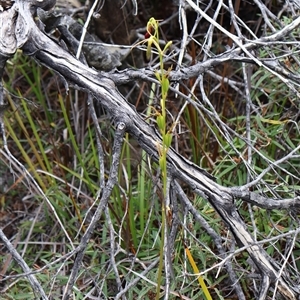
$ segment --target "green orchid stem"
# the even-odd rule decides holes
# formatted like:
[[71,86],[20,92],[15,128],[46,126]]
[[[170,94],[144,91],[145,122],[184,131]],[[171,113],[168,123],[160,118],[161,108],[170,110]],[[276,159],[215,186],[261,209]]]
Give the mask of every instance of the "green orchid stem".
[[165,237],[164,233],[165,227],[165,207],[163,202],[162,204],[162,215],[161,234],[161,240],[160,253],[160,257],[158,270],[157,285],[156,298],[154,299],[159,300],[160,298],[160,290],[162,278],[163,262],[164,262],[163,257],[164,259],[164,251]]
[[158,21],[151,17],[147,24],[147,32],[150,37],[146,40],[148,44],[146,56],[150,59],[151,53],[151,49],[152,45],[156,48],[158,53],[160,65],[160,71],[155,73],[156,77],[160,84],[161,88],[161,99],[160,103],[161,107],[161,112],[156,114],[156,119],[157,125],[162,136],[162,145],[158,145],[159,159],[159,165],[162,173],[163,187],[162,212],[161,234],[160,255],[160,259],[159,263],[157,281],[156,300],[159,300],[160,296],[160,290],[162,278],[163,264],[164,259],[165,239],[165,235],[166,217],[165,213],[166,209],[165,205],[165,201],[167,194],[167,153],[170,146],[171,146],[172,136],[171,132],[167,132],[166,123],[167,125],[166,110],[166,101],[169,88],[169,82],[168,78],[167,73],[164,68],[164,62],[163,58],[165,53],[171,44],[173,42],[168,42],[162,50],[159,44],[159,26]]

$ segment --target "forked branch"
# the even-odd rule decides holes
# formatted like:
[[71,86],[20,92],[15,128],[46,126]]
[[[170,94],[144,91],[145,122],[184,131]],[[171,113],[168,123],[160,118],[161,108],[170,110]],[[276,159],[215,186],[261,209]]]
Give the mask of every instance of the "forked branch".
[[[34,18],[37,8],[49,9],[54,5],[55,1],[46,0],[42,1],[34,0],[24,1],[16,0],[13,6],[7,10],[0,13],[1,30],[0,51],[1,57],[4,61],[14,53],[20,47],[25,54],[31,56],[40,63],[53,70],[79,89],[86,91],[99,101],[116,124],[124,124],[126,131],[136,139],[140,145],[154,160],[158,161],[159,157],[158,150],[162,143],[161,138],[157,131],[143,120],[132,105],[118,92],[114,82],[104,74],[87,67],[63,49],[47,36],[39,27]],[[295,299],[299,292],[298,288],[281,276],[277,266],[272,265],[268,256],[261,246],[257,245],[240,216],[234,202],[237,197],[262,207],[275,208],[283,208],[300,207],[300,199],[268,199],[253,193],[243,191],[239,188],[228,188],[216,183],[213,177],[205,171],[178,154],[174,149],[170,148],[167,155],[168,171],[171,177],[184,182],[189,185],[193,192],[207,200],[214,208],[230,229],[239,246],[246,247],[247,251],[261,273],[265,285],[261,287],[261,296],[263,297],[271,284],[278,282],[278,291],[288,299]],[[72,278],[76,278],[76,274],[72,274]],[[67,291],[66,299],[70,291]]]

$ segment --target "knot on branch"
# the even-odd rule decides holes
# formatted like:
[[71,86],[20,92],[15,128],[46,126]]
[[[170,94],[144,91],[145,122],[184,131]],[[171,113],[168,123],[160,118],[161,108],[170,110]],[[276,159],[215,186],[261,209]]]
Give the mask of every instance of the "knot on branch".
[[[0,13],[0,29],[1,27],[0,34],[0,54],[1,54],[8,57],[14,54],[17,48],[17,41],[15,35],[17,12],[14,8],[3,10]],[[2,8],[2,3],[1,6]]]
[[17,0],[13,1],[5,0],[0,0],[0,55],[7,57],[11,57],[15,53],[18,48],[22,47],[27,40],[29,33],[32,28],[33,17],[31,17],[36,14],[37,7],[44,10],[48,10],[52,8],[55,4],[57,0]]

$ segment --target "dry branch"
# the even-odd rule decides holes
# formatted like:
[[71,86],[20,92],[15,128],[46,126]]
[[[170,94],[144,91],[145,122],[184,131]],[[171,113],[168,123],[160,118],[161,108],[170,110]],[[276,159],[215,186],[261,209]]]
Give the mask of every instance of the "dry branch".
[[[137,140],[139,144],[154,160],[158,161],[159,157],[158,149],[161,144],[161,137],[155,129],[144,121],[134,108],[118,91],[112,78],[118,83],[128,81],[135,77],[145,79],[154,78],[152,70],[141,70],[135,71],[129,70],[109,76],[89,68],[60,47],[41,30],[42,26],[34,20],[37,8],[50,9],[56,1],[43,0],[45,1],[32,0],[28,1],[16,0],[12,7],[0,13],[1,34],[0,39],[0,46],[1,60],[5,61],[19,48],[23,50],[24,54],[32,57],[38,62],[60,74],[67,82],[72,84],[77,88],[88,92],[101,103],[118,129],[121,126]],[[287,299],[295,299],[299,293],[299,289],[279,272],[279,267],[272,263],[268,255],[261,246],[256,244],[239,214],[235,204],[235,199],[241,199],[258,206],[270,209],[279,208],[289,209],[300,206],[300,196],[293,199],[269,199],[255,193],[246,191],[239,187],[229,188],[217,184],[212,176],[177,153],[174,149],[170,149],[167,157],[169,177],[173,180],[180,180],[189,185],[192,191],[207,200],[214,208],[229,228],[240,247],[245,247],[262,276],[260,298],[264,298],[270,286],[276,283],[281,294]],[[260,42],[268,43],[268,39],[254,41],[254,43],[246,44],[223,57],[217,57],[189,68],[171,72],[170,79],[176,81],[193,76],[229,59],[238,59],[237,55],[243,50],[254,47]],[[76,257],[75,264],[64,299],[68,299],[71,290],[75,281],[85,247],[84,242],[78,250],[81,254]],[[108,201],[109,194],[106,194],[104,204]],[[243,60],[254,62],[252,57]],[[90,233],[92,232],[88,231],[86,243]],[[299,23],[300,17],[294,21]],[[100,213],[105,209],[102,205]],[[23,270],[28,272],[28,268]]]

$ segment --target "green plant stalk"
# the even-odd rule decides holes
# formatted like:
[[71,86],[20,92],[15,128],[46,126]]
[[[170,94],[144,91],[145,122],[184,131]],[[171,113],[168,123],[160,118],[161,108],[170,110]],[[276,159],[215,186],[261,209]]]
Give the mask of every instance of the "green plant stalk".
[[[130,234],[135,250],[138,246],[137,229],[137,225],[135,219],[135,200],[133,196],[130,200],[129,198],[128,208],[129,222]],[[129,241],[125,241],[129,244],[128,245],[130,244]],[[128,236],[127,238],[129,238]]]
[[[124,215],[124,211],[126,208],[125,217],[125,224],[122,225],[122,236],[124,241],[125,247],[132,247],[131,241],[132,241],[134,249],[136,249],[138,244],[138,233],[137,231],[138,225],[135,219],[136,198],[132,194],[132,185],[126,183],[126,189],[128,200],[128,208],[124,202],[124,198],[122,194],[120,194],[120,190],[116,188],[113,190],[114,194],[113,198],[114,208],[115,214],[116,212],[121,220]],[[127,180],[130,182],[132,179],[132,170],[131,153],[129,143],[129,136],[126,132],[125,141],[122,148],[121,160],[125,162],[126,167],[124,171],[124,166],[120,164],[119,178],[119,182],[122,182],[123,173],[126,172]],[[130,251],[134,251],[133,249],[129,249]]]
[[88,124],[87,128],[88,130],[88,134],[90,141],[91,148],[92,150],[92,154],[93,160],[91,161],[90,162],[91,165],[93,162],[96,170],[100,170],[99,159],[98,161],[97,150],[95,144],[95,142],[93,134],[92,129],[89,123]]
[[83,169],[83,173],[85,178],[87,179],[87,183],[89,188],[93,195],[94,193],[95,195],[95,189],[94,189],[90,178],[86,171],[85,166],[84,168],[85,165],[82,159],[82,156],[78,148],[78,146],[74,135],[72,130],[71,126],[63,100],[61,96],[59,96],[59,101],[67,128],[69,133],[71,142],[77,158],[78,158],[80,165]]
[[192,134],[189,140],[190,146],[191,146],[193,161],[197,164],[198,164],[200,160],[200,155],[201,151],[205,151],[205,145],[207,145],[207,138],[205,138],[205,134],[199,125],[200,124],[200,120],[199,116],[196,112],[195,108],[190,104],[189,103],[185,109],[185,116],[186,122]]
[[157,283],[156,298],[154,299],[159,300],[160,296],[160,289],[162,278],[163,262],[164,251],[165,237],[164,232],[166,224],[165,217],[165,206],[163,200],[162,203],[162,214],[161,233],[161,238],[160,253],[160,257],[158,269]]
[[[140,202],[139,200],[140,224],[140,232],[144,232],[145,226],[145,217],[146,213],[145,204],[145,182],[146,162],[147,154],[143,149],[142,152],[142,157],[140,173],[138,187],[139,185],[139,191],[140,197],[139,195]],[[146,114],[147,120],[148,123],[149,118],[151,115],[152,106],[154,97],[154,92],[156,88],[156,84],[152,83],[151,87],[151,91],[149,97],[149,101],[147,110]]]
[[142,160],[140,170],[140,174],[138,180],[139,201],[139,210],[140,228],[140,232],[144,232],[145,224],[145,217],[146,213],[145,206],[145,181],[146,183],[145,176],[146,161],[147,155],[146,153],[143,149],[142,154]]
[[[22,144],[20,142],[11,126],[10,122],[5,118],[5,124],[8,130],[8,131],[17,145],[28,165],[30,171],[31,169],[34,174],[34,176],[38,182],[43,191],[46,191],[46,187],[41,176],[36,172],[35,167],[32,162],[27,153],[24,149]],[[40,167],[45,171],[47,171],[42,158],[40,156],[33,142],[30,138],[26,128],[15,105],[10,97],[8,97],[8,102],[9,100],[10,104],[14,111],[14,115],[20,127],[24,133],[29,144],[37,160]],[[47,177],[49,182],[52,182],[50,178]]]
[[[21,153],[29,167],[28,170],[28,171],[33,173],[34,177],[37,181],[41,188],[44,192],[46,191],[46,187],[39,173],[36,172],[36,169],[31,160],[28,156],[22,145],[16,135],[9,122],[7,121],[6,120],[5,125],[12,138],[18,147]],[[22,122],[20,125],[23,124]]]
[[[165,200],[167,195],[167,153],[172,141],[172,130],[173,126],[171,126],[171,130],[167,131],[166,102],[168,92],[169,88],[169,82],[168,78],[167,73],[164,69],[163,55],[168,48],[172,42],[168,42],[165,46],[163,50],[159,46],[158,23],[154,18],[151,18],[147,25],[147,30],[150,37],[148,40],[148,46],[147,53],[149,53],[149,48],[151,51],[151,46],[153,43],[158,52],[160,64],[160,73],[155,73],[156,77],[160,83],[161,87],[161,99],[160,103],[161,107],[161,113],[157,112],[157,117],[156,119],[159,130],[162,136],[162,145],[157,145],[158,150],[159,154],[159,165],[162,173],[163,187],[162,212],[161,234],[160,257],[158,271],[157,281],[156,300],[159,300],[160,296],[160,289],[162,278],[163,263],[165,243],[166,212]],[[198,280],[201,286],[207,299],[212,299],[204,282],[201,276]],[[194,264],[194,270],[198,269],[197,268],[195,262]],[[155,32],[152,34],[153,30]]]
[[[200,286],[201,286],[202,289],[206,300],[212,300],[212,298],[208,289],[202,276],[200,274],[197,278]],[[185,250],[189,261],[192,267],[195,274],[199,274],[200,273],[198,268],[195,262],[191,253],[188,248],[189,247],[185,247]]]
[[[50,165],[49,161],[46,155],[45,150],[39,135],[37,131],[37,129],[30,113],[28,109],[26,101],[23,99],[21,99],[21,100],[24,110],[26,116],[35,137],[40,150],[41,156],[42,154],[42,160],[38,154],[37,156],[37,160],[38,158],[41,168],[45,171],[47,171],[51,173],[52,169]],[[50,184],[53,183],[49,176],[47,176]],[[44,167],[44,163],[42,162],[45,162],[46,166],[46,168]]]
[[163,197],[161,207],[162,218],[161,227],[161,234],[160,257],[158,271],[157,281],[156,300],[159,300],[160,296],[160,289],[162,278],[163,262],[165,242],[165,234],[166,218],[165,211],[166,211],[164,199],[166,198],[167,190],[167,153],[170,146],[171,146],[172,134],[171,132],[167,132],[166,123],[167,125],[166,114],[166,101],[169,88],[169,82],[166,71],[164,69],[164,63],[163,58],[164,54],[171,44],[169,41],[165,46],[163,51],[159,45],[159,30],[158,21],[151,17],[147,25],[147,30],[149,37],[147,40],[148,44],[147,51],[147,56],[149,57],[151,53],[151,47],[153,43],[158,52],[159,59],[160,65],[160,72],[156,72],[156,77],[160,83],[161,89],[161,99],[160,103],[161,107],[161,112],[156,112],[156,120],[160,133],[162,136],[162,144],[157,144],[157,149],[159,153],[159,165],[162,173],[163,187]]
[[[36,96],[38,100],[38,101],[42,106],[47,117],[47,120],[50,124],[53,120],[52,117],[47,108],[47,104],[45,102],[44,93],[42,92],[41,83],[41,79],[42,77],[41,72],[41,68],[37,65],[35,64],[31,69],[33,75],[33,79],[32,81],[30,77],[27,70],[24,69],[21,65],[20,70],[22,74],[26,80],[29,84],[33,92]],[[24,64],[24,66],[28,66],[28,62]]]
[[[82,159],[82,156],[78,148],[78,146],[74,135],[71,126],[67,113],[63,100],[61,96],[59,96],[59,101],[67,128],[69,133],[72,145],[78,159],[83,170],[83,175],[86,179],[87,184],[92,194],[94,195],[96,190],[94,189],[93,184],[86,170],[85,165]],[[83,224],[82,221],[79,208],[74,198],[70,192],[70,197],[72,201],[77,216],[80,223],[81,224]],[[84,226],[82,230],[85,230]],[[82,180],[83,178],[79,179]]]

